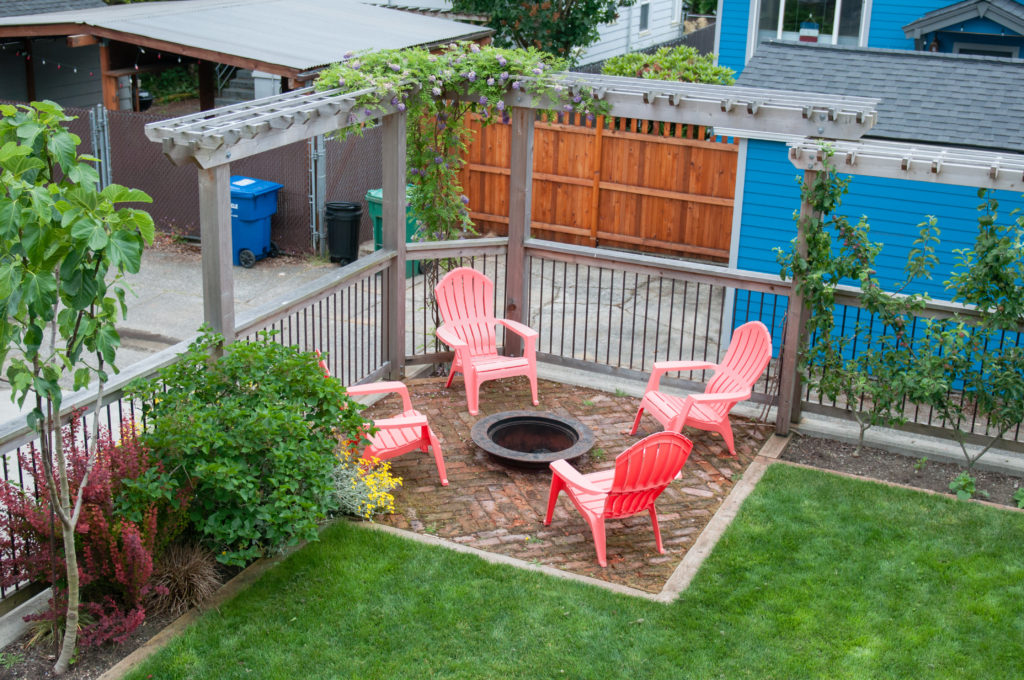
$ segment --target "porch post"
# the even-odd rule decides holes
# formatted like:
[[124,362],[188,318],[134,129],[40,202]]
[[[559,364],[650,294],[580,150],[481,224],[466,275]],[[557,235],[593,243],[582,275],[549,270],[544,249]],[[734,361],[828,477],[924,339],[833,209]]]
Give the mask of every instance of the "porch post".
[[396,251],[396,256],[386,273],[386,318],[387,324],[386,359],[389,363],[389,380],[400,380],[404,374],[406,340],[405,336],[406,302],[406,132],[407,121],[405,112],[397,112],[383,117],[382,155],[383,167],[382,202],[382,245],[384,249]]
[[198,171],[204,317],[205,323],[224,336],[226,344],[235,340],[235,331],[230,203],[230,164],[224,164]]
[[[804,340],[807,312],[803,297],[797,290],[798,279],[794,272],[793,285],[788,301],[783,351],[781,365],[779,398],[776,422],[776,434],[787,435],[791,424],[799,421],[802,409],[801,392],[801,382],[797,368],[799,350]],[[797,249],[801,256],[807,256],[807,247],[805,225],[807,221],[818,216],[805,198],[801,203],[800,214],[798,220]],[[818,174],[817,170],[804,170],[804,185],[809,186],[816,182]]]
[[[505,281],[505,295],[506,305],[503,317],[528,324],[529,318],[523,319],[524,309],[528,303],[530,288],[529,259],[525,254],[524,243],[530,236],[532,189],[532,173],[535,113],[533,109],[522,107],[513,107],[511,111],[509,213],[509,221]],[[512,333],[505,333],[504,351],[506,355],[517,356],[522,353],[521,337]]]

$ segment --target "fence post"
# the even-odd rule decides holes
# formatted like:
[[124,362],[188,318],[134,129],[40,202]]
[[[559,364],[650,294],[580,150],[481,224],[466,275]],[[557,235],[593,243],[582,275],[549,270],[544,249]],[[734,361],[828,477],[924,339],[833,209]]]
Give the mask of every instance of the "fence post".
[[327,256],[327,231],[325,221],[326,187],[326,144],[324,135],[317,135],[309,139],[309,180],[310,184],[309,199],[311,239],[314,252],[322,256]]
[[227,345],[235,340],[235,332],[230,201],[230,164],[224,164],[210,168],[198,170],[200,224],[204,310],[204,322],[223,335]]
[[406,341],[405,335],[406,303],[406,137],[407,120],[405,112],[397,112],[382,117],[382,245],[384,249],[396,251],[396,256],[386,274],[386,290],[387,300],[386,315],[387,325],[386,358],[389,362],[389,379],[400,380],[404,373]]
[[[791,422],[798,422],[801,412],[801,383],[797,367],[799,350],[804,340],[805,332],[804,328],[807,312],[803,297],[798,291],[798,278],[794,271],[791,291],[788,300],[784,341],[780,370],[780,386],[776,422],[776,433],[780,435],[788,434]],[[819,217],[805,197],[801,203],[800,213],[798,218],[797,251],[803,257],[807,257],[807,247],[805,225],[807,220]],[[804,186],[811,186],[817,181],[818,171],[806,170],[804,174]]]
[[[508,319],[528,323],[529,319],[523,320],[523,308],[527,304],[530,287],[529,262],[525,254],[524,241],[530,237],[532,190],[532,174],[535,113],[533,109],[522,107],[512,107],[510,141],[509,221],[505,282],[505,296],[506,306],[503,316]],[[522,353],[522,342],[518,335],[506,332],[504,347],[505,355],[517,356]]]
[[596,247],[598,243],[597,239],[599,219],[600,195],[601,191],[600,187],[602,172],[602,145],[605,116],[597,116],[594,123],[595,139],[593,150],[593,183],[591,203],[592,210],[590,230],[591,234],[591,241],[590,245]]

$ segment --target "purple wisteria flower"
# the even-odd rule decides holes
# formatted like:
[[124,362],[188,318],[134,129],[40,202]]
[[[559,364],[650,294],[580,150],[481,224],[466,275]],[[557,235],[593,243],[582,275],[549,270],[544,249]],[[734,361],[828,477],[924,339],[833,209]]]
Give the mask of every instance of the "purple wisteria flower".
[[537,67],[531,70],[536,75],[541,75],[542,73],[543,72],[541,68]]
[[573,110],[573,106],[570,104],[566,104],[562,107],[566,112],[570,112]]
[[440,131],[444,130],[447,126],[445,122],[440,122],[436,125],[436,129]]
[[596,119],[595,118],[594,114],[590,113],[589,112],[586,116],[587,123],[588,122],[592,122]]
[[479,104],[483,105],[487,105],[489,99],[485,96],[481,96],[479,99]]
[[431,89],[431,93],[436,97],[440,97],[441,95],[441,90],[439,87],[435,87]]
[[401,66],[398,64],[392,63],[387,65],[389,66],[389,67],[392,71],[397,72],[401,71]]
[[507,61],[503,55],[499,54],[496,56],[498,64],[503,67],[507,65]]
[[480,48],[478,44],[474,43],[473,42],[470,46],[470,51],[474,53],[476,53],[480,52]]
[[503,111],[501,120],[503,124],[508,124],[510,121],[510,117],[507,111]]
[[460,200],[464,205],[468,205],[470,201],[467,195],[462,195]]
[[408,108],[404,102],[400,102],[399,104],[398,102],[397,109],[400,111],[404,111]]
[[520,88],[520,81],[516,81],[512,83],[512,89],[519,90]]
[[410,174],[415,176],[420,174],[420,170],[417,168],[412,168],[408,170]]
[[399,100],[397,96],[396,96],[392,98],[391,101],[392,106],[397,106],[399,102]]
[[355,60],[349,65],[354,69],[360,69],[362,64],[359,60]]
[[499,80],[503,81],[507,80],[509,76],[508,72],[502,72],[499,76]]
[[493,77],[489,77],[486,82],[488,84],[486,85],[492,86],[495,84],[495,80]]
[[354,52],[352,51],[348,51],[343,55],[343,59],[347,60],[352,58],[354,56]]
[[555,85],[553,88],[555,92],[561,92],[563,89],[564,88],[560,85]]
[[441,165],[444,161],[443,157],[441,156],[435,156],[434,161],[435,165]]
[[580,104],[582,100],[582,96],[581,95],[577,95],[573,97],[573,101],[578,104],[579,102]]
[[475,72],[476,71],[471,71],[466,74],[465,73],[465,78],[471,82],[475,82],[477,76]]
[[496,104],[496,109],[499,111],[504,111],[505,107],[505,103],[503,101],[499,100]]

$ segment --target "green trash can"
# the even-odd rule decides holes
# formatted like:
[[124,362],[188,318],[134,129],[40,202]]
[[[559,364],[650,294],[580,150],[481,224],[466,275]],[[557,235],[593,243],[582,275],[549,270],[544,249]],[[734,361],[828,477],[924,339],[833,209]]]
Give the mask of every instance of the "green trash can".
[[[383,190],[379,188],[368,191],[366,195],[368,210],[372,223],[374,249],[378,250],[382,247],[383,237],[382,214],[382,196]],[[408,198],[411,187],[407,187],[406,226],[406,241],[410,243],[418,228],[418,220],[411,212],[411,208],[408,203]],[[406,278],[416,275],[420,271],[418,261],[406,261]]]

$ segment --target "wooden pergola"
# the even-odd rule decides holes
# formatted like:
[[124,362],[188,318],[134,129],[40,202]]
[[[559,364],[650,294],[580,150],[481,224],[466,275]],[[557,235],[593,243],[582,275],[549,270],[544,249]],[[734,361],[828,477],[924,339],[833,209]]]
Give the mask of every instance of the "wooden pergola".
[[[405,303],[406,114],[383,101],[374,113],[356,105],[356,98],[366,92],[316,91],[309,88],[260,100],[147,125],[146,136],[162,144],[164,153],[176,164],[193,163],[198,166],[205,322],[231,341],[235,335],[229,177],[230,162],[349,126],[379,118],[383,129],[383,247],[398,264],[387,269],[389,332],[386,349],[392,378],[399,379],[404,371]],[[790,160],[809,174],[821,171],[820,140],[834,140],[836,165],[844,172],[1015,190],[1023,188],[1024,156],[955,149],[858,141],[876,124],[877,99],[822,94],[668,82],[607,76],[565,73],[559,76],[568,98],[587,89],[609,105],[609,115],[722,128],[741,133],[773,133],[803,140],[790,146]],[[530,238],[533,135],[537,109],[556,108],[561,102],[538,101],[527,91],[509,91],[504,100],[511,117],[511,157],[505,317],[521,321],[529,284],[524,243]],[[783,371],[777,415],[777,433],[787,433],[799,389],[795,371]],[[802,323],[799,312],[788,318],[783,362],[794,362]],[[790,310],[802,310],[803,305],[794,288],[789,300]],[[511,337],[505,351],[512,353],[519,351]],[[801,206],[801,219],[809,215],[808,205]]]

